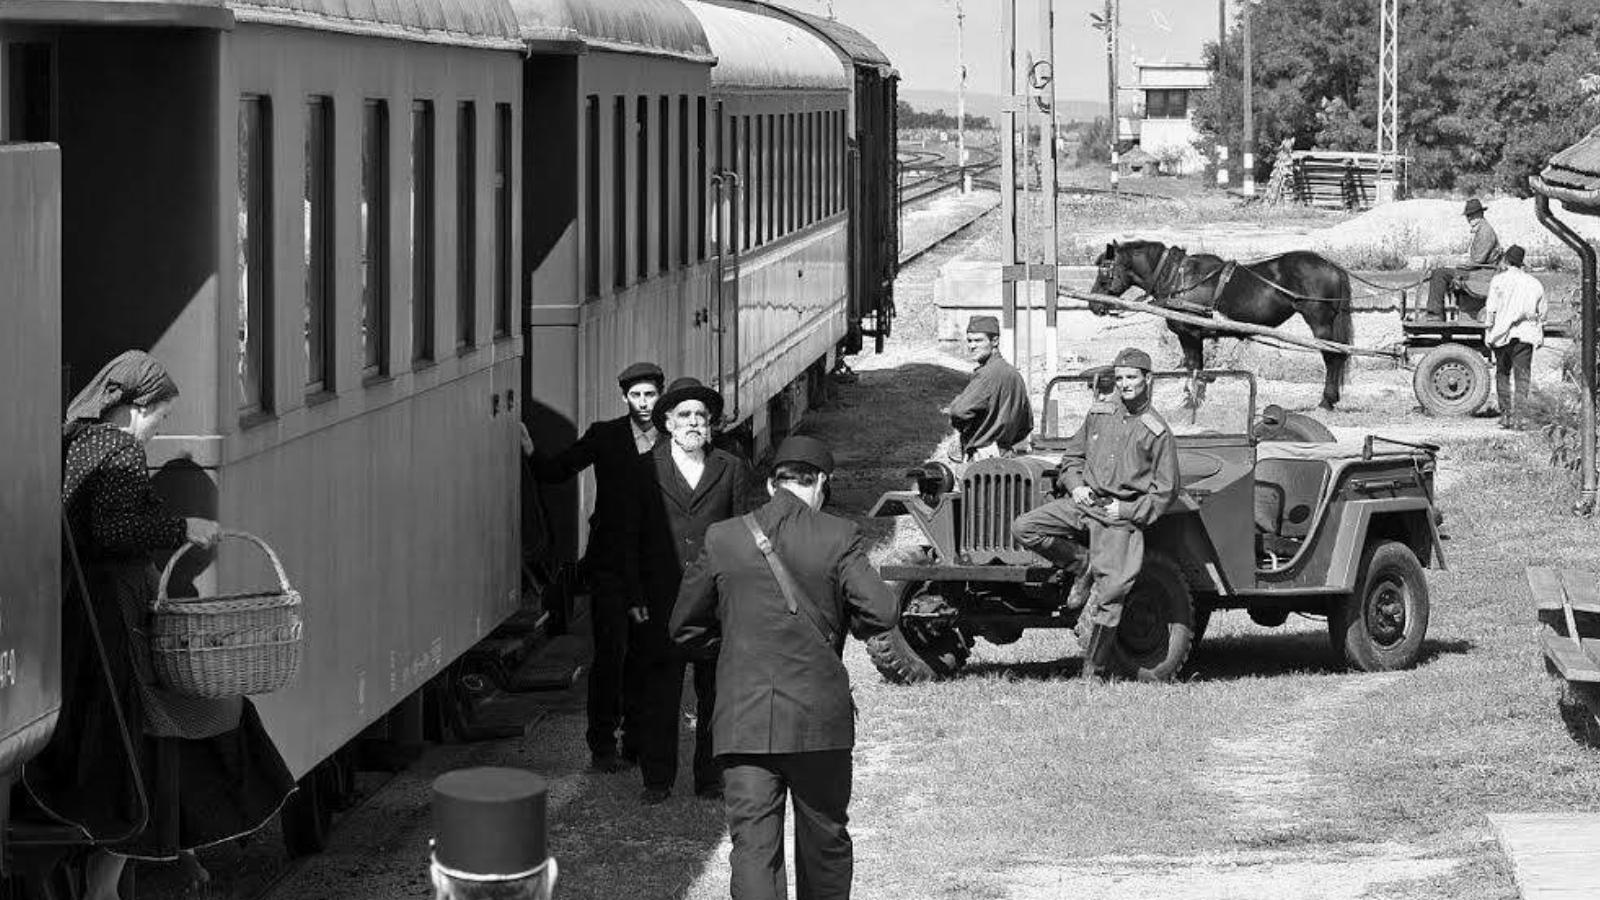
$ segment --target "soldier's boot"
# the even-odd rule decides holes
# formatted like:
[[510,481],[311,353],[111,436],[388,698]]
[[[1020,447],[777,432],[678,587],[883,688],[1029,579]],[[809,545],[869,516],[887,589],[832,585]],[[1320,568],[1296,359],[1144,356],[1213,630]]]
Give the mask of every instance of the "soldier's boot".
[[1084,661],[1080,676],[1086,682],[1100,681],[1109,677],[1114,637],[1114,629],[1093,623],[1090,627],[1088,641],[1084,649]]

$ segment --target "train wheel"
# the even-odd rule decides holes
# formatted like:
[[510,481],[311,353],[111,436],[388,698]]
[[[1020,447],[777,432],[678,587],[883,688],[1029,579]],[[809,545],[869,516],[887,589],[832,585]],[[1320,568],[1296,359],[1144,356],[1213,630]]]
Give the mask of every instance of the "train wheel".
[[1440,416],[1469,416],[1481,409],[1489,396],[1490,372],[1482,353],[1458,343],[1445,343],[1430,351],[1419,364],[1414,375],[1414,391],[1420,404],[1429,413]]
[[281,816],[285,846],[291,858],[298,858],[322,852],[325,848],[332,822],[332,798],[328,796],[328,779],[324,762],[301,778],[295,792],[284,805]]

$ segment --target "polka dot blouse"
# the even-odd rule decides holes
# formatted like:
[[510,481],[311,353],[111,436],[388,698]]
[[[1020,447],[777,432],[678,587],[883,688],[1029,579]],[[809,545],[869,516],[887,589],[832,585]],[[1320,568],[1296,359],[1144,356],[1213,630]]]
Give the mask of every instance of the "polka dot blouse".
[[186,529],[184,519],[167,513],[149,476],[147,458],[142,446],[128,433],[110,424],[93,424],[79,430],[68,446],[64,466],[63,502],[80,552],[93,559],[138,559],[179,546],[185,541]]

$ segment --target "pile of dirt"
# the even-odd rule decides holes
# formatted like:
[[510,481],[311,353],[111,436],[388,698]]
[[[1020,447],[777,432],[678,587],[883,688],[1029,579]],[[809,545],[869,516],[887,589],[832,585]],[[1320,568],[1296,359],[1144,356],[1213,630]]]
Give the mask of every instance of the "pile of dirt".
[[[1415,257],[1422,257],[1424,266],[1441,259],[1465,254],[1471,234],[1462,215],[1463,202],[1450,199],[1412,199],[1378,207],[1355,218],[1309,235],[1314,249],[1334,258],[1350,258],[1391,256],[1416,266]],[[1503,245],[1520,244],[1534,257],[1573,256],[1553,235],[1537,222],[1532,199],[1501,198],[1487,203],[1486,217],[1499,236]],[[1557,214],[1588,240],[1600,240],[1600,218],[1568,214],[1558,210]]]

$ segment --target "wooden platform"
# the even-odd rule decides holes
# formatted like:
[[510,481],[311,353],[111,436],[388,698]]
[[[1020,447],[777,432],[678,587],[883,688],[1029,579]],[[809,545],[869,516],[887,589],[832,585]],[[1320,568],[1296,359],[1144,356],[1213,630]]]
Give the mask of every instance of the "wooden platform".
[[1515,881],[1524,900],[1589,900],[1600,897],[1600,814],[1554,814],[1501,814],[1488,817],[1502,849],[1513,864]]

